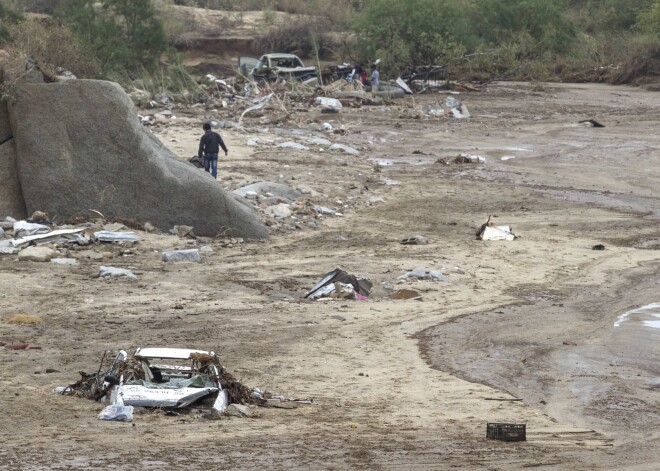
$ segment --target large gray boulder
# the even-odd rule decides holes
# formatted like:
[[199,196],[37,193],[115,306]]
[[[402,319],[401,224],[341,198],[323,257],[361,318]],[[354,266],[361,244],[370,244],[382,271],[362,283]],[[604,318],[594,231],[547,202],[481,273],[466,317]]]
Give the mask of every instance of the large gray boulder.
[[0,144],[7,142],[12,137],[12,133],[9,118],[7,106],[6,102],[4,100],[0,100]]
[[[11,216],[17,219],[22,219],[27,216],[25,206],[21,192],[20,184],[18,179],[16,163],[16,149],[14,139],[10,139],[0,145],[0,221],[7,216]],[[0,108],[2,108],[3,103],[0,103]]]
[[192,225],[197,235],[210,236],[222,233],[249,238],[266,238],[267,230],[254,210],[225,192],[212,177],[180,159],[140,125],[130,99],[118,85],[110,82],[90,80],[73,80],[46,84],[24,83],[14,88],[9,106],[10,119],[16,148],[18,174],[27,213],[40,209],[57,218],[66,218],[94,209],[109,217],[122,217],[153,224],[163,230],[179,225]]

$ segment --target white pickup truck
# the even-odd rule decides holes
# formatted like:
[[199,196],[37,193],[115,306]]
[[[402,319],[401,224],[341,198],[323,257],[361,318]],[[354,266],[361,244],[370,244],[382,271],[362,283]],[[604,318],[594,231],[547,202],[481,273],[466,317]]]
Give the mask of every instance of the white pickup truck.
[[239,69],[244,76],[257,80],[275,81],[281,78],[302,81],[317,77],[317,72],[315,67],[305,67],[301,59],[297,56],[292,54],[276,53],[262,55],[260,59],[245,57],[240,57],[238,61]]

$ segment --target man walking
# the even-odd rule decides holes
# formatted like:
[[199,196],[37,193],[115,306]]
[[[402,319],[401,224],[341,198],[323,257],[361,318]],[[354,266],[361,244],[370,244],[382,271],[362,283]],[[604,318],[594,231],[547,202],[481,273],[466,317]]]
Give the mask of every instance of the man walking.
[[377,68],[376,64],[372,64],[371,67],[372,72],[371,75],[371,92],[375,92],[379,91],[380,79],[380,73]]
[[204,135],[201,137],[198,154],[201,159],[202,155],[204,159],[204,166],[206,173],[210,170],[213,177],[217,178],[217,166],[219,150],[221,148],[223,149],[225,156],[227,156],[228,150],[221,137],[218,133],[211,131],[211,123],[207,122],[203,124]]

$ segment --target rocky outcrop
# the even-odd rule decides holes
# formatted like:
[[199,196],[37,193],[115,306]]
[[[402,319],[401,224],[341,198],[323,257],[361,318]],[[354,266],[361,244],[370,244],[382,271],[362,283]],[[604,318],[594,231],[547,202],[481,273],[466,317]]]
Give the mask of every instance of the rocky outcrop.
[[16,165],[16,149],[14,140],[10,138],[9,140],[0,145],[0,219],[9,216],[19,219],[25,218],[27,214],[21,191]]
[[140,222],[150,222],[164,231],[178,224],[193,226],[197,235],[210,236],[222,233],[249,238],[266,238],[267,230],[254,210],[225,192],[209,174],[200,171],[171,152],[156,138],[139,124],[131,100],[118,85],[110,82],[90,80],[71,80],[57,83],[23,83],[13,87],[8,107],[16,159],[17,175],[26,213],[41,209],[56,218],[65,218],[86,213],[90,208],[99,211],[107,217],[124,217]]

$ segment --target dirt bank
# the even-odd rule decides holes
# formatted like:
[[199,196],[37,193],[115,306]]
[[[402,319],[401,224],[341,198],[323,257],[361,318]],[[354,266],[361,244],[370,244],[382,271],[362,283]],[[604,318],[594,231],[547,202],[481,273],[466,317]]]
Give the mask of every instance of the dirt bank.
[[[0,348],[2,396],[0,411],[8,425],[0,433],[0,467],[7,469],[179,469],[197,466],[233,468],[382,469],[655,469],[658,460],[657,397],[651,378],[657,365],[617,359],[638,337],[612,339],[610,329],[617,316],[633,307],[657,301],[658,250],[640,248],[660,239],[657,218],[660,138],[656,134],[659,95],[624,87],[550,85],[540,93],[523,84],[498,84],[483,92],[460,96],[474,116],[469,121],[433,118],[420,111],[428,104],[444,101],[444,95],[417,96],[386,107],[346,108],[329,119],[314,110],[295,113],[291,122],[275,125],[246,122],[260,133],[223,132],[231,154],[220,162],[220,184],[232,189],[257,180],[279,181],[310,190],[306,199],[342,210],[343,216],[325,217],[317,228],[305,219],[290,227],[274,228],[269,242],[227,244],[226,239],[191,240],[140,232],[141,242],[127,254],[115,249],[106,263],[135,270],[138,282],[94,278],[100,263],[83,258],[75,268],[16,261],[14,256],[0,256],[0,302],[2,318],[19,313],[41,315],[44,323],[30,326],[0,323],[0,341],[39,343],[41,350],[13,351]],[[170,417],[159,411],[138,414],[133,425],[97,421],[100,404],[52,394],[52,388],[74,381],[79,370],[92,370],[103,350],[157,345],[213,349],[242,382],[291,397],[313,397],[317,404],[289,410],[256,409],[256,418],[209,420],[197,414]],[[372,279],[377,289],[369,301],[306,302],[300,299],[322,274],[338,265]],[[360,150],[360,156],[335,153],[320,145],[303,152],[250,141],[282,138],[275,128],[322,134],[324,120],[347,132],[325,136]],[[390,301],[382,283],[392,283],[405,271],[418,267],[436,268],[448,276],[448,282],[403,283],[423,293],[424,301]],[[200,129],[195,124],[158,129],[159,137],[183,157],[195,154]],[[510,445],[484,439],[487,421],[526,422],[529,441]],[[164,265],[158,253],[167,248],[204,245],[214,248],[201,264]],[[489,214],[499,224],[510,224],[521,237],[513,242],[477,242],[473,234]],[[460,152],[486,156],[486,164],[444,164]],[[429,237],[429,245],[403,246],[397,241],[416,233]],[[606,128],[575,127],[577,120],[598,118]],[[237,119],[228,110],[213,117]],[[605,244],[605,251],[592,251],[594,244]]]

